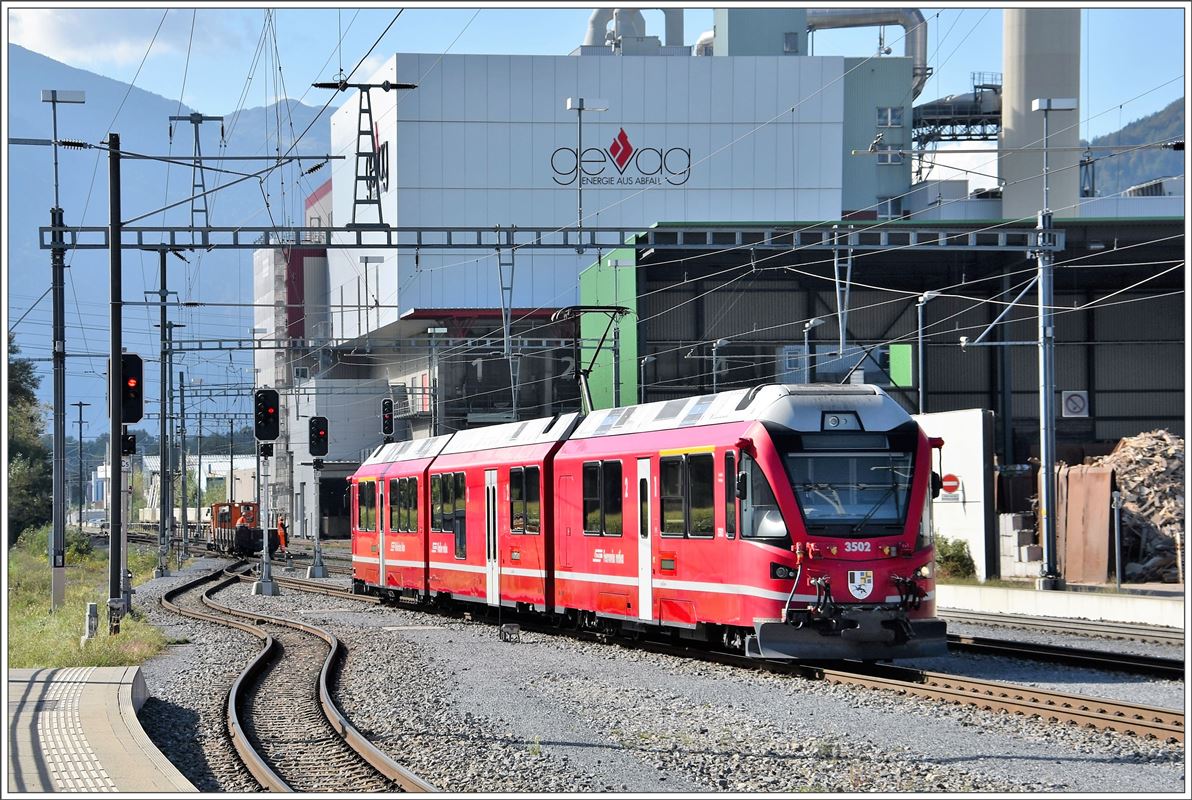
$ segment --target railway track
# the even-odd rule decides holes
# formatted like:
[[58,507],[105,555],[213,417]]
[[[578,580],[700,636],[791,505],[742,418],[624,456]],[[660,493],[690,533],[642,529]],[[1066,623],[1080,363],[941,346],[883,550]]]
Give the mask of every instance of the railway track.
[[[841,662],[818,664],[761,661],[734,654],[694,647],[642,640],[632,642],[617,640],[623,646],[753,669],[758,669],[836,683],[893,691],[899,694],[941,700],[945,702],[1075,724],[1084,727],[1130,733],[1166,741],[1184,742],[1184,715],[1182,711],[1101,699],[1038,688],[970,678],[890,665]],[[301,579],[274,576],[280,583],[295,589],[378,604],[380,599]],[[551,628],[528,625],[536,631],[577,635]],[[1107,655],[1093,651],[1099,662]],[[1085,667],[1106,668],[1096,664],[1082,663]],[[596,638],[597,634],[580,634],[586,638]],[[249,576],[241,575],[240,580],[251,580]]]
[[1181,629],[1128,623],[1081,620],[1049,617],[1026,617],[1004,614],[946,609],[937,609],[937,615],[945,620],[976,625],[1016,628],[1092,636],[1141,642],[1183,646],[1185,639],[1185,631]]
[[993,655],[1063,664],[1071,666],[1150,675],[1181,681],[1185,675],[1185,662],[1181,659],[1174,659],[1151,656],[1108,652],[1089,649],[1011,641],[963,635],[948,634],[948,649],[955,652]]
[[233,745],[248,770],[263,788],[273,791],[435,791],[433,787],[389,758],[355,729],[334,703],[330,690],[344,658],[344,648],[332,634],[305,623],[231,608],[216,601],[213,595],[242,579],[240,573],[217,570],[170,590],[162,597],[162,605],[176,613],[244,630],[260,638],[265,645],[235,681],[228,694],[227,721]]

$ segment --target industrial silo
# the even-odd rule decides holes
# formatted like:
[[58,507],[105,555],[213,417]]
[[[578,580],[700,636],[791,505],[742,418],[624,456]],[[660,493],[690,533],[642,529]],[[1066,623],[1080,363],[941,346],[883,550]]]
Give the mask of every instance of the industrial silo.
[[[1079,99],[1080,93],[1080,10],[1075,8],[1008,8],[1003,11],[1003,58],[1002,125],[999,141],[999,175],[1003,180],[1003,217],[1012,219],[1034,217],[1043,203],[1042,150],[1044,111],[1032,111],[1032,101],[1041,98]],[[1079,188],[1079,108],[1068,111],[1049,111],[1049,204],[1056,218],[1078,216]]]

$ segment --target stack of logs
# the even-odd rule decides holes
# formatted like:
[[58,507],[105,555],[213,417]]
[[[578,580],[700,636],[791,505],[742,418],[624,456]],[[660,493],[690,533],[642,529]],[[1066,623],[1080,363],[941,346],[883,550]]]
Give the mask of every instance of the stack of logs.
[[1123,577],[1132,582],[1183,582],[1184,518],[1184,440],[1163,428],[1123,439],[1108,456],[1086,459],[1086,463],[1112,467],[1121,493],[1121,525]]

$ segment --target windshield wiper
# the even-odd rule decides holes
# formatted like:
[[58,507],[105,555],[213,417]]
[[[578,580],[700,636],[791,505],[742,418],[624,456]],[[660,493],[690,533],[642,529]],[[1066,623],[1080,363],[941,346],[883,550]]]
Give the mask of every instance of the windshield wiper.
[[856,524],[850,531],[857,534],[882,505],[887,497],[893,493],[896,487],[895,485],[890,485],[883,493],[861,521]]

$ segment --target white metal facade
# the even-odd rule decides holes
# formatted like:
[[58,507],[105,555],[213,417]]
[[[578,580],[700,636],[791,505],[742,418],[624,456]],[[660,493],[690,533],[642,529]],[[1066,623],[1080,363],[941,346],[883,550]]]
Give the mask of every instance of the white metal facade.
[[[385,224],[403,226],[573,226],[578,216],[574,178],[578,114],[565,108],[567,97],[605,100],[609,110],[583,114],[585,226],[644,227],[660,221],[837,220],[841,214],[844,103],[843,58],[763,56],[708,58],[653,56],[602,57],[402,54],[367,80],[418,83],[418,90],[371,93],[375,139],[383,152],[381,205]],[[496,256],[490,251],[391,253],[342,250],[330,252],[330,301],[373,306],[362,315],[332,315],[337,336],[353,337],[394,322],[405,309],[493,307],[500,298]],[[557,307],[578,302],[578,271],[596,261],[596,252],[523,252],[518,254],[513,305]],[[333,212],[339,225],[353,221],[359,94],[355,94],[332,116],[332,151],[347,157],[333,164]],[[630,159],[618,164],[616,139],[631,144]],[[375,212],[367,207],[356,222],[374,222]],[[382,256],[383,263],[366,263],[361,256]]]

